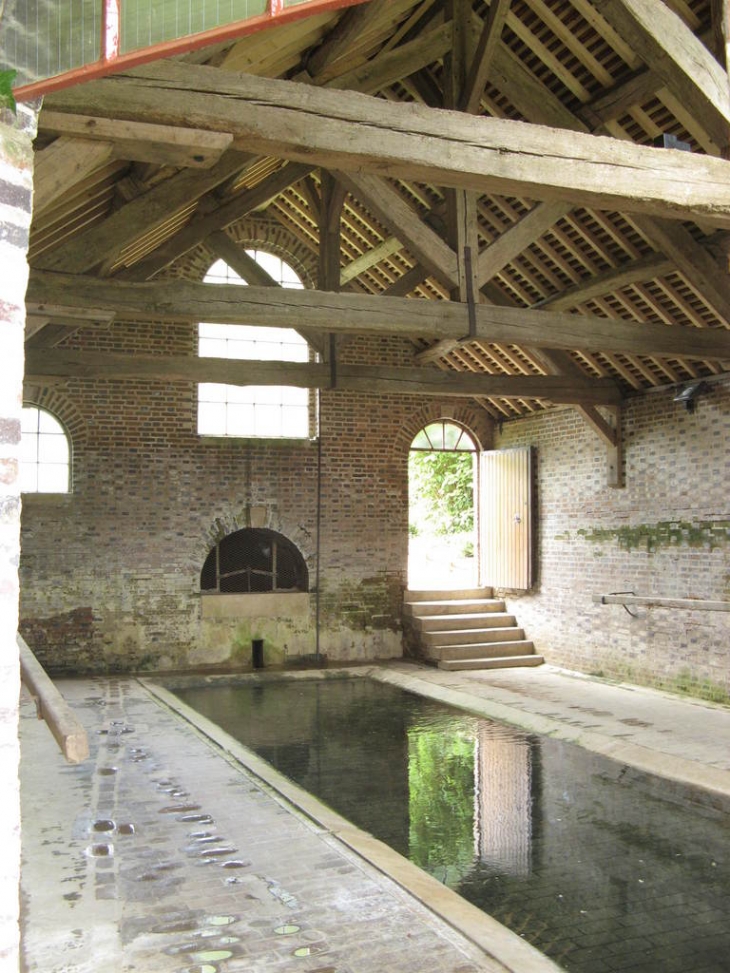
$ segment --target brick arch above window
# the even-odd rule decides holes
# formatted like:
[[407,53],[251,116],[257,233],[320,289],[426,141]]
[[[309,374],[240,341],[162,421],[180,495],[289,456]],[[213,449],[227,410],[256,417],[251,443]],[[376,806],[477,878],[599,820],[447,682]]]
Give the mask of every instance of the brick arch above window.
[[[315,289],[318,276],[318,259],[316,254],[292,233],[278,222],[264,218],[247,218],[229,227],[225,231],[230,238],[240,245],[243,250],[265,250],[285,260],[300,277],[305,288]],[[166,272],[166,276],[202,281],[211,265],[219,256],[211,247],[202,244],[176,261]]]
[[425,401],[419,409],[415,411],[404,424],[393,439],[391,448],[399,455],[404,457],[408,455],[415,436],[426,426],[433,422],[451,421],[464,428],[475,442],[478,450],[491,448],[493,425],[492,420],[484,410],[466,403],[456,403],[452,406],[446,406],[437,399]]
[[74,449],[85,444],[88,437],[88,430],[84,416],[80,413],[76,404],[66,395],[53,386],[26,386],[23,399],[23,405],[37,407],[52,414],[62,425]]
[[225,536],[209,551],[202,568],[200,578],[201,593],[235,594],[277,592],[307,592],[309,587],[308,570],[303,556],[294,543],[282,534],[267,528],[243,528]]

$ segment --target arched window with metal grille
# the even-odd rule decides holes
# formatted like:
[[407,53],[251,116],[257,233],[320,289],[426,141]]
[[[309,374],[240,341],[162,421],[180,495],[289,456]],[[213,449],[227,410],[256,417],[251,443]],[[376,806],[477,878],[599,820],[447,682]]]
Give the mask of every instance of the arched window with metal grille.
[[285,536],[269,529],[257,528],[245,528],[226,536],[209,552],[201,572],[201,591],[208,593],[258,593],[267,592],[308,591],[308,572],[303,556],[296,546]]

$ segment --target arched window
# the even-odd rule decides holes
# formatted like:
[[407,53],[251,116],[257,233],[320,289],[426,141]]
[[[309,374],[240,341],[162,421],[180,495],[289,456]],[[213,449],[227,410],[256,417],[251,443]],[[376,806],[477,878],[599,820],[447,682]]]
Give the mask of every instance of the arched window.
[[22,408],[20,463],[20,481],[21,491],[27,493],[68,493],[70,489],[70,449],[69,440],[63,426],[51,413],[34,406],[30,406]]
[[418,432],[411,445],[411,450],[420,451],[461,452],[476,452],[477,447],[471,436],[461,425],[449,420],[438,420],[427,425]]
[[[310,434],[309,412],[310,394],[308,389],[282,386],[242,386],[202,383],[198,387],[198,434],[214,436],[277,438],[308,438]],[[293,329],[273,328],[200,322],[198,354],[203,357],[275,361],[291,361],[306,362],[310,359],[310,350],[306,341]],[[247,250],[248,254],[281,286],[301,289],[303,284],[292,268],[280,258],[258,250]],[[205,278],[206,282],[246,284],[223,260],[218,260],[211,267]]]
[[245,528],[224,537],[209,553],[201,570],[201,592],[232,593],[297,591],[308,592],[308,571],[302,554],[290,540],[275,531],[261,528]]

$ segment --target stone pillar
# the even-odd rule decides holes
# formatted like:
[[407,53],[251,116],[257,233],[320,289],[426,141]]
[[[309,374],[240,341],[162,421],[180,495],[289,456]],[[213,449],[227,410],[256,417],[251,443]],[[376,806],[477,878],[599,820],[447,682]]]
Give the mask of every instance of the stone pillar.
[[18,766],[19,758],[18,729],[19,665],[16,637],[19,597],[18,569],[20,521],[20,496],[18,466],[24,361],[25,296],[28,275],[27,254],[32,199],[33,141],[36,131],[37,111],[26,105],[18,105],[17,115],[6,109],[0,109],[0,795],[0,839],[3,851],[0,857],[0,968],[10,970],[19,965],[19,904],[20,828]]

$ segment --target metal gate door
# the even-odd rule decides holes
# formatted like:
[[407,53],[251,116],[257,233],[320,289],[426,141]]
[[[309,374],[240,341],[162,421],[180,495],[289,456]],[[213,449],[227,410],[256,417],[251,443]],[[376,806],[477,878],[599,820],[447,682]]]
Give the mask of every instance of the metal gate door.
[[530,448],[487,451],[480,453],[479,500],[479,517],[481,572],[482,583],[488,586],[528,590],[533,583],[532,530],[532,452]]

